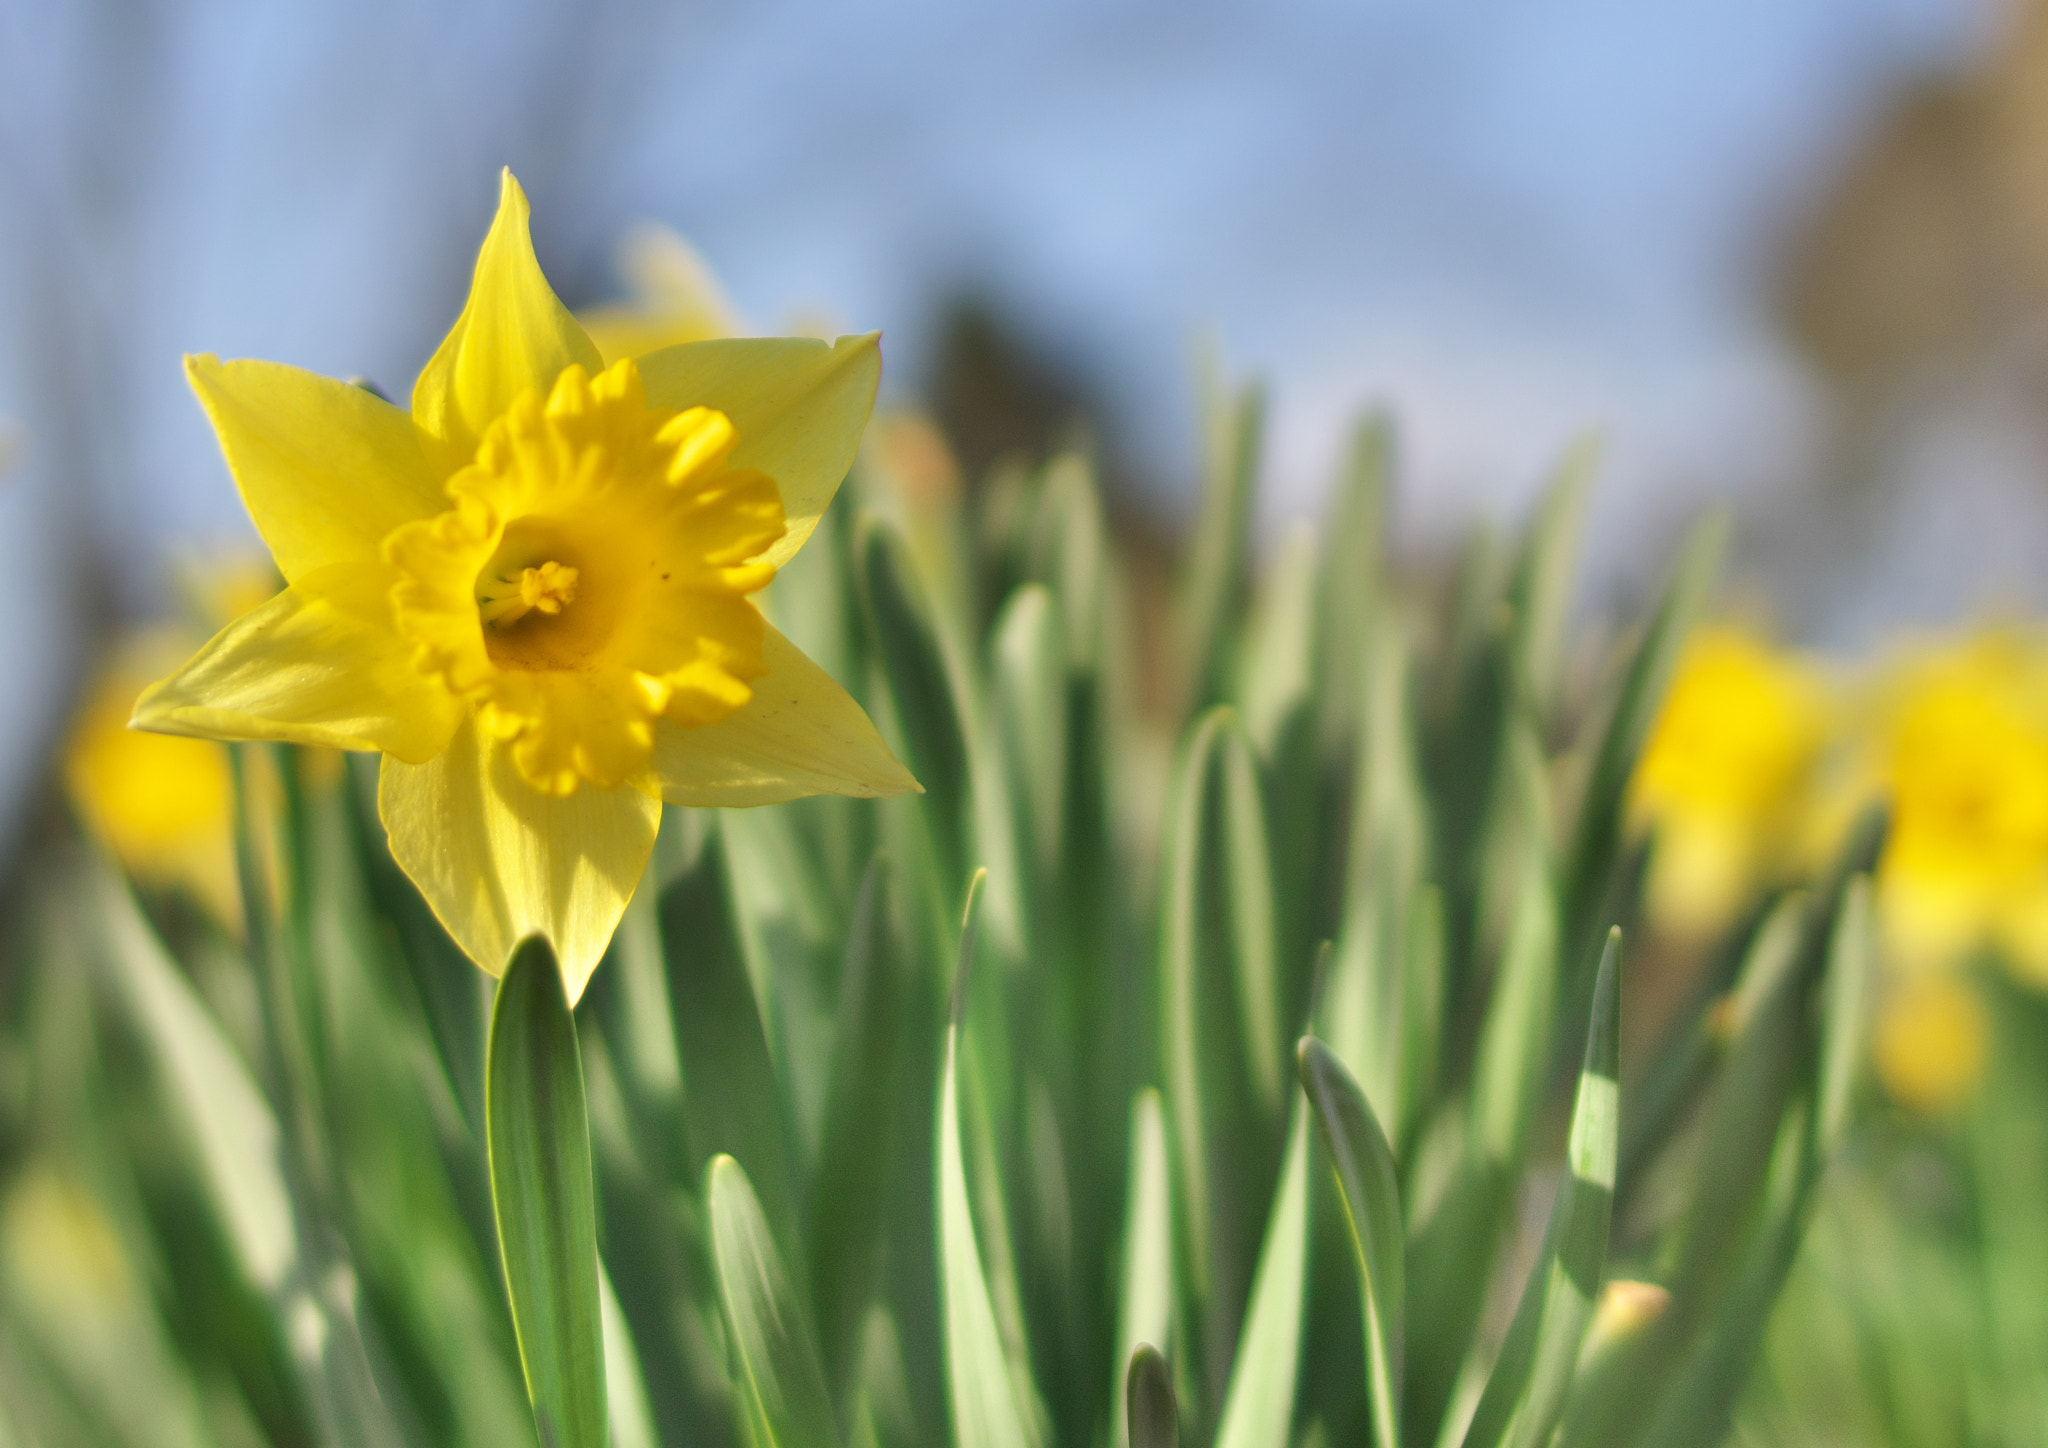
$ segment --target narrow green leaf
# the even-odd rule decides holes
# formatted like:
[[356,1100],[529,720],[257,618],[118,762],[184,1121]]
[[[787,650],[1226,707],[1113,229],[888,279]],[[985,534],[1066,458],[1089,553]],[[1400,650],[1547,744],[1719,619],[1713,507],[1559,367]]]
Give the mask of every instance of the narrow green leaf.
[[1410,911],[1415,905],[1429,851],[1427,809],[1415,755],[1408,681],[1410,653],[1405,630],[1397,618],[1381,618],[1363,671],[1362,736],[1351,804],[1352,823],[1345,858],[1344,899],[1318,1031],[1364,1088],[1377,1113],[1399,1133],[1412,1105],[1403,1098],[1409,1077],[1407,1029],[1427,1010],[1426,1001],[1408,999]]
[[[1272,761],[1284,727],[1308,702],[1314,682],[1317,580],[1320,572],[1316,534],[1304,520],[1286,534],[1267,568],[1252,624],[1246,636],[1238,692],[1247,732],[1261,759]],[[1354,645],[1367,635],[1355,636]]]
[[1283,1089],[1282,1000],[1269,836],[1255,758],[1249,738],[1233,714],[1221,738],[1226,902],[1232,937],[1240,1037],[1250,1078],[1263,1111],[1276,1117],[1281,1108]]
[[1601,451],[1598,438],[1589,434],[1575,441],[1559,464],[1532,520],[1508,585],[1508,599],[1514,614],[1513,651],[1520,677],[1539,718],[1549,718],[1560,691],[1564,630],[1569,611],[1586,499]]
[[963,915],[959,966],[955,978],[952,1020],[947,1033],[939,1097],[937,1138],[940,1273],[945,1322],[946,1374],[955,1448],[1037,1448],[1017,1399],[982,1263],[971,1204],[961,1128],[958,1059],[976,937],[976,908],[984,872],[975,873]]
[[[964,798],[968,767],[966,742],[930,609],[900,537],[881,519],[865,514],[856,523],[854,537],[856,573],[871,646],[887,680],[889,711],[911,770],[924,785],[931,800],[951,804]],[[960,822],[937,805],[929,810],[942,860],[949,874],[961,868]]]
[[1554,896],[1540,864],[1526,870],[1503,950],[1474,1065],[1471,1104],[1471,1138],[1480,1152],[1512,1177],[1520,1170],[1529,1131],[1548,1077],[1558,952],[1558,926]]
[[1093,464],[1080,453],[1064,453],[1049,461],[1044,471],[1043,491],[1027,544],[1029,575],[1051,585],[1060,602],[1068,666],[1085,674],[1097,671],[1103,644],[1102,622],[1109,567],[1109,544]]
[[1299,1369],[1309,1238],[1309,1196],[1307,1188],[1308,1110],[1297,1098],[1281,1174],[1254,1280],[1249,1308],[1219,1425],[1216,1448],[1263,1448],[1289,1440]]
[[817,1350],[808,1330],[808,1314],[793,1288],[759,1203],[743,1170],[732,1157],[720,1154],[709,1165],[705,1190],[720,1294],[748,1405],[748,1418],[761,1432],[754,1448],[826,1448],[840,1441]]
[[1875,989],[1878,964],[1877,933],[1869,874],[1856,874],[1845,890],[1830,942],[1824,1000],[1816,1118],[1817,1147],[1823,1160],[1830,1157],[1845,1136],[1870,1028],[1871,1002]]
[[1505,701],[1499,722],[1491,784],[1463,898],[1470,913],[1461,943],[1470,955],[1462,964],[1470,974],[1499,949],[1510,929],[1528,877],[1535,872],[1554,883],[1552,845],[1555,833],[1551,803],[1550,763],[1542,741],[1542,732],[1529,704],[1518,698]]
[[1360,1087],[1331,1050],[1312,1037],[1304,1037],[1298,1045],[1298,1071],[1331,1161],[1360,1283],[1368,1381],[1376,1448],[1400,1448],[1400,1404],[1404,1373],[1405,1239],[1397,1171],[1390,1147]]
[[1168,1365],[1159,1351],[1149,1343],[1139,1344],[1130,1357],[1124,1392],[1125,1413],[1118,1415],[1123,1425],[1117,1439],[1135,1448],[1179,1448],[1178,1408]]
[[196,1153],[215,1212],[250,1284],[267,1293],[282,1291],[299,1255],[293,1211],[280,1159],[280,1132],[276,1117],[234,1051],[142,915],[128,889],[109,874],[96,872],[98,913],[107,933],[107,957],[144,1039],[148,1042]]
[[1542,1249],[1464,1441],[1466,1448],[1546,1448],[1559,1419],[1600,1290],[1606,1263],[1619,1130],[1618,1043],[1620,930],[1611,929],[1597,969],[1594,1005],[1568,1138],[1567,1175],[1559,1186]]
[[1385,413],[1373,411],[1353,426],[1350,447],[1333,491],[1318,580],[1316,693],[1320,745],[1326,756],[1339,754],[1349,746],[1363,698],[1368,641],[1373,638],[1384,566],[1387,503],[1392,473],[1392,427]]
[[577,1037],[552,948],[538,935],[518,945],[499,985],[492,1013],[486,1072],[486,1112],[489,1165],[503,1270],[526,1383],[542,1448],[605,1448],[607,1412],[590,1137]]
[[661,939],[658,903],[659,890],[650,868],[623,915],[610,952],[610,969],[616,980],[618,1054],[637,1095],[659,1107],[673,1109],[681,1095],[683,1082]]
[[1735,992],[1729,1027],[1733,1037],[1708,1105],[1696,1185],[1689,1198],[1673,1281],[1674,1294],[1689,1308],[1715,1300],[1738,1269],[1753,1204],[1765,1184],[1788,1101],[1806,1084],[1818,1044],[1813,1026],[1812,986],[1825,962],[1829,924],[1843,895],[1838,890],[1832,899],[1796,896],[1801,928],[1789,950],[1755,951]]
[[1210,1292],[1211,1234],[1208,1128],[1204,1107],[1199,967],[1203,922],[1202,844],[1205,786],[1226,714],[1216,709],[1203,716],[1181,746],[1169,790],[1163,836],[1159,977],[1163,994],[1161,1017],[1167,1098],[1171,1105],[1188,1265],[1195,1297],[1206,1302]]
[[1419,886],[1407,914],[1402,956],[1404,976],[1401,996],[1400,1089],[1399,1100],[1403,1118],[1395,1124],[1404,1152],[1420,1128],[1425,1110],[1436,1101],[1444,1014],[1446,936],[1442,891],[1432,883]]
[[1059,602],[1045,586],[1029,583],[1013,593],[994,624],[989,645],[993,714],[1009,776],[1009,795],[1018,807],[1023,859],[1029,861],[1034,881],[1051,881],[1057,870],[1067,775],[1068,722],[1064,636]]
[[483,1117],[482,1084],[492,982],[474,969],[435,918],[429,906],[391,858],[376,803],[376,755],[346,755],[351,813],[364,873],[376,907],[396,936],[398,963],[410,981],[450,1093],[460,1104],[465,1126],[478,1138]]
[[1797,894],[1786,894],[1746,927],[1732,932],[1721,959],[1709,962],[1692,997],[1650,1055],[1648,1068],[1632,1088],[1624,1115],[1617,1209],[1626,1219],[1631,1195],[1640,1188],[1656,1155],[1678,1138],[1677,1131],[1705,1090],[1733,1032],[1741,982],[1762,977],[1759,952],[1786,959],[1796,949],[1801,908]]
[[828,991],[843,944],[845,907],[825,875],[794,808],[721,810],[716,825],[727,867],[728,905],[793,1138],[814,1151],[830,1085],[826,1077],[833,1022]]
[[[1709,598],[1729,528],[1725,513],[1714,512],[1695,525],[1685,541],[1660,602],[1636,650],[1600,736],[1565,857],[1562,882],[1564,945],[1569,960],[1589,956],[1622,837],[1624,795],[1649,729],[1658,712],[1685,641]],[[1567,999],[1584,999],[1583,987]]]
[[1574,1395],[1566,1434],[1587,1448],[1616,1448],[1655,1440],[1646,1436],[1668,1420],[1645,1415],[1641,1407],[1680,1390],[1710,1411],[1767,1320],[1770,1299],[1798,1241],[1821,1159],[1814,1150],[1810,1094],[1823,1075],[1817,994],[1853,882],[1872,869],[1885,836],[1885,815],[1873,808],[1854,827],[1822,885],[1803,899],[1796,945],[1790,952],[1754,946],[1729,1010],[1734,1036],[1715,1079],[1698,1137],[1696,1174],[1674,1237],[1664,1248],[1673,1307]]
[[712,1156],[724,1151],[741,1160],[775,1230],[794,1241],[797,1212],[786,1105],[747,961],[731,873],[735,866],[723,820],[704,810],[707,824],[694,857],[664,888],[657,906],[684,1088],[682,1109],[689,1181],[700,1179]]
[[[1123,1378],[1135,1352],[1169,1344],[1173,1311],[1173,1249],[1170,1170],[1163,1104],[1157,1090],[1147,1089],[1137,1094],[1131,1109],[1131,1135],[1116,1353],[1111,1402]],[[1125,1414],[1113,1412],[1112,1437],[1118,1448],[1130,1442]]]
[[1482,516],[1474,521],[1461,542],[1451,584],[1448,630],[1432,691],[1433,712],[1440,715],[1454,708],[1486,641],[1498,621],[1500,601],[1509,565],[1501,531],[1493,519]]
[[1208,447],[1200,512],[1176,599],[1177,631],[1185,674],[1183,716],[1218,698],[1236,613],[1244,595],[1249,567],[1250,521],[1264,427],[1265,403],[1263,387],[1251,383],[1230,400],[1212,396],[1208,409]]
[[618,1302],[607,1271],[599,1261],[600,1310],[602,1323],[610,1437],[610,1448],[661,1448],[646,1390],[640,1357],[629,1325]]
[[889,927],[889,872],[879,855],[871,861],[858,896],[841,969],[828,1099],[812,1199],[830,1208],[811,1212],[810,1280],[826,1374],[842,1407],[857,1378],[857,1342],[873,1285],[889,1187],[904,1001],[898,941]]
[[1806,1100],[1795,1101],[1780,1119],[1759,1220],[1704,1342],[1686,1355],[1678,1376],[1637,1441],[1663,1448],[1711,1448],[1728,1437],[1732,1414],[1805,1232],[1822,1166]]

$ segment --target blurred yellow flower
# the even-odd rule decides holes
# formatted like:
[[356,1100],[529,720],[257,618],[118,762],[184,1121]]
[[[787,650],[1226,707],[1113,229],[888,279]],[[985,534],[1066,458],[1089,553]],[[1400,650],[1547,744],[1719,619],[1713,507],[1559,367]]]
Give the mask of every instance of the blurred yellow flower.
[[10,1188],[0,1209],[0,1253],[4,1253],[7,1276],[46,1315],[89,1316],[138,1304],[139,1282],[114,1226],[97,1200],[76,1182],[47,1168],[30,1168]]
[[1873,1053],[1875,1067],[1889,1094],[1902,1105],[1926,1114],[1939,1114],[1960,1105],[1972,1094],[1982,1073],[1989,1042],[1987,1014],[1976,992],[1949,973],[1904,978],[1889,994],[1876,1025]]
[[1724,924],[1759,884],[1786,861],[1814,762],[1826,738],[1830,709],[1826,693],[1812,667],[1731,625],[1701,626],[1688,643],[1631,785],[1629,811],[1634,824],[1654,830],[1645,906],[1658,928],[1682,936],[1700,936]]
[[178,590],[191,614],[210,630],[225,626],[274,597],[283,584],[268,554],[252,550],[237,550],[184,558],[173,571]]
[[629,304],[592,309],[579,315],[578,320],[606,363],[640,357],[669,346],[739,335],[744,330],[710,267],[691,245],[669,229],[647,223],[630,231],[621,247],[619,268],[632,294]]
[[191,639],[181,630],[165,628],[136,635],[119,648],[99,676],[72,726],[64,757],[65,787],[83,823],[137,880],[154,887],[182,886],[225,925],[239,927],[240,903],[232,840],[232,785],[225,751],[214,742],[133,732],[126,726],[142,689],[189,653]]
[[1874,756],[1879,785],[1892,801],[1890,834],[1879,870],[1879,912],[1888,963],[1911,974],[1950,967],[1975,950],[1991,944],[2018,974],[2048,986],[2048,651],[2018,633],[1997,631],[1945,648],[1922,651],[1893,667],[1880,686]]
[[596,347],[554,295],[532,254],[525,197],[508,172],[463,312],[416,382],[410,414],[359,388],[274,363],[188,358],[187,375],[213,422],[244,502],[289,585],[139,700],[138,727],[214,738],[279,739],[384,753],[378,801],[392,851],[456,941],[486,971],[501,972],[518,941],[538,932],[553,943],[571,1003],[580,996],[644,870],[663,805],[754,806],[821,792],[877,797],[917,789],[854,700],[765,621],[749,600],[808,538],[854,458],[879,378],[876,338],[720,340],[687,344],[605,367]]

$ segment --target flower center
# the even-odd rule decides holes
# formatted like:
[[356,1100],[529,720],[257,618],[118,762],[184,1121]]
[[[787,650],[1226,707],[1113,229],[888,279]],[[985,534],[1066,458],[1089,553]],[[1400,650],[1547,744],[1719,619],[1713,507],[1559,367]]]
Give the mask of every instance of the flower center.
[[515,519],[504,526],[495,548],[475,576],[471,591],[485,655],[494,667],[517,671],[584,670],[606,652],[623,617],[643,602],[644,589],[626,562],[621,538],[605,526],[600,510],[567,508],[568,517],[551,508]]
[[550,616],[559,614],[565,605],[575,601],[579,570],[550,560],[537,567],[525,567],[515,576],[492,576],[489,571],[479,580],[478,598],[480,615],[485,624],[494,629],[511,628],[532,612]]
[[520,773],[538,789],[565,796],[585,781],[610,789],[626,781],[650,756],[657,722],[683,727],[714,723],[746,703],[762,670],[763,622],[746,597],[767,584],[775,569],[758,559],[786,528],[779,493],[769,476],[728,465],[735,432],[725,415],[702,407],[675,411],[650,406],[635,365],[623,361],[594,379],[572,365],[547,391],[525,393],[485,429],[473,461],[448,478],[449,509],[399,526],[385,541],[384,554],[400,575],[391,595],[397,628],[414,646],[414,665],[474,704],[481,728],[509,746]]

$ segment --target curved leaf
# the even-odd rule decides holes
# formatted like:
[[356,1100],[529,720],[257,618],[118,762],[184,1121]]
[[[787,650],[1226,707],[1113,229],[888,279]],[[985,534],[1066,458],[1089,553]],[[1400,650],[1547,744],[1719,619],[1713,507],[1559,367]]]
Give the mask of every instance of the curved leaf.
[[[1140,1351],[1169,1341],[1173,1308],[1173,1255],[1170,1170],[1163,1102],[1155,1089],[1138,1092],[1131,1109],[1131,1142],[1118,1329],[1117,1378],[1138,1370],[1131,1354]],[[1117,1444],[1125,1444],[1128,1425],[1123,1414],[1113,1414],[1117,1419],[1112,1437]]]
[[1297,1048],[1300,1077],[1330,1157],[1360,1280],[1368,1382],[1372,1404],[1376,1448],[1398,1448],[1404,1343],[1405,1242],[1397,1170],[1390,1147],[1360,1087],[1332,1051],[1314,1037],[1304,1037]]
[[940,1271],[945,1323],[946,1373],[955,1448],[1035,1448],[1035,1441],[1017,1401],[980,1254],[969,1196],[961,1130],[958,1078],[958,1054],[976,935],[976,909],[984,872],[977,872],[970,886],[963,921],[960,962],[954,985],[954,1006],[946,1040],[938,1117],[938,1183]]
[[1560,1184],[1541,1252],[1464,1441],[1466,1448],[1544,1448],[1556,1428],[1600,1291],[1608,1244],[1619,1128],[1618,1018],[1620,930],[1611,930],[1598,966],[1594,1005],[1570,1129],[1566,1179]]
[[1289,1141],[1252,1291],[1252,1297],[1216,1439],[1217,1448],[1263,1448],[1288,1442],[1299,1370],[1304,1301],[1306,1296],[1309,1211],[1307,1184],[1308,1113],[1297,1100]]
[[708,1165],[705,1194],[721,1301],[741,1375],[748,1421],[754,1426],[755,1448],[825,1448],[840,1441],[818,1353],[808,1328],[806,1309],[797,1297],[778,1252],[764,1214],[743,1169],[731,1156],[720,1154]]
[[1597,919],[1621,842],[1623,797],[1649,729],[1662,702],[1684,642],[1708,599],[1728,533],[1727,515],[1716,511],[1696,524],[1685,541],[1662,598],[1638,646],[1594,752],[1592,769],[1581,798],[1563,873],[1563,943],[1566,960],[1579,960],[1581,950],[1590,951]]
[[486,1071],[486,1114],[489,1166],[501,1257],[522,1366],[542,1448],[606,1448],[607,1412],[590,1137],[578,1040],[552,949],[542,936],[520,942],[500,982],[493,1008]]
[[1178,1448],[1179,1440],[1177,1404],[1168,1366],[1160,1352],[1149,1343],[1141,1343],[1131,1356],[1126,1377],[1125,1400],[1125,1426],[1131,1448]]

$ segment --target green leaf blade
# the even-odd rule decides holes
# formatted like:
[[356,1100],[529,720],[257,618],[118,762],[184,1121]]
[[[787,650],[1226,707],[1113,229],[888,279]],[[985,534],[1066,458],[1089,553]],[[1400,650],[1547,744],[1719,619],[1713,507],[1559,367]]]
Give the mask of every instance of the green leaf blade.
[[489,1166],[502,1262],[518,1347],[542,1448],[607,1448],[607,1411],[590,1136],[577,1036],[552,950],[543,937],[530,937],[517,948],[500,984],[492,1014],[487,1063],[486,1112]]
[[1218,1448],[1264,1448],[1289,1441],[1300,1363],[1309,1242],[1308,1113],[1297,1100],[1285,1157],[1252,1289],[1251,1301],[1224,1405],[1216,1442]]
[[1162,1354],[1149,1343],[1142,1343],[1131,1355],[1126,1380],[1125,1395],[1127,1440],[1132,1448],[1179,1448],[1179,1435],[1177,1403],[1168,1366]]
[[1607,1256],[1619,1135],[1618,1034],[1620,931],[1611,929],[1597,968],[1594,1006],[1569,1134],[1566,1179],[1560,1184],[1542,1250],[1464,1440],[1465,1448],[1544,1448],[1557,1426],[1599,1294]]
[[[1665,695],[1687,637],[1708,601],[1730,527],[1725,514],[1716,512],[1697,523],[1686,538],[1663,595],[1633,657],[1598,744],[1565,859],[1563,897],[1565,901],[1563,941],[1567,959],[1581,959],[1580,950],[1589,952],[1621,842],[1624,797],[1643,745]],[[1583,983],[1580,994],[1567,999],[1585,1000]]]
[[762,1210],[743,1169],[731,1156],[720,1154],[709,1165],[705,1190],[721,1301],[743,1377],[742,1389],[750,1398],[749,1417],[766,1435],[755,1448],[829,1448],[840,1440],[817,1349],[808,1328],[808,1313],[796,1294]]
[[[1120,1381],[1137,1371],[1132,1355],[1150,1347],[1156,1357],[1161,1344],[1169,1345],[1173,1312],[1173,1251],[1170,1166],[1163,1101],[1155,1089],[1138,1093],[1131,1110],[1131,1144],[1117,1342],[1116,1376]],[[1120,1447],[1129,1441],[1127,1414],[1113,1414],[1118,1419],[1111,1438]]]
[[1404,1371],[1405,1241],[1397,1168],[1389,1145],[1362,1090],[1334,1053],[1314,1037],[1304,1037],[1297,1048],[1301,1080],[1330,1158],[1359,1277],[1365,1334],[1367,1382],[1372,1402],[1375,1448],[1397,1448],[1401,1441],[1399,1413]]
[[978,871],[970,887],[963,920],[960,962],[954,985],[954,1005],[944,1051],[937,1128],[939,1248],[948,1396],[952,1418],[954,1448],[1038,1448],[1018,1402],[977,1239],[961,1128],[959,1053],[976,932],[976,909],[984,873]]

